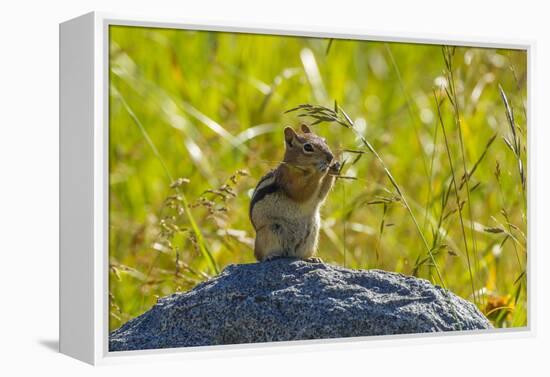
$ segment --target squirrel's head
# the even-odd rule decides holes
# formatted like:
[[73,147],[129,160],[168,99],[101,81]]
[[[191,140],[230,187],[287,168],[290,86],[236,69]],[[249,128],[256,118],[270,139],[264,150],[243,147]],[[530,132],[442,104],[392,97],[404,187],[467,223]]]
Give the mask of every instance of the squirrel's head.
[[287,126],[284,130],[285,144],[285,151],[284,162],[304,168],[317,170],[321,172],[327,171],[334,158],[333,154],[327,145],[326,140],[314,134],[306,124],[302,124],[301,129],[302,133],[298,134],[293,128]]

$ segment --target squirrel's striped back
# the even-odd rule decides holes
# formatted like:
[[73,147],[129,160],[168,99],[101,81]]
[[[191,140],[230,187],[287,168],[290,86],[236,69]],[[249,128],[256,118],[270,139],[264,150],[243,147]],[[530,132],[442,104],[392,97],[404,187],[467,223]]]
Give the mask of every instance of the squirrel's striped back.
[[275,170],[271,170],[261,178],[253,192],[250,204],[249,211],[249,216],[253,226],[255,227],[254,221],[252,219],[252,214],[253,208],[256,203],[261,200],[266,196],[274,193],[280,189],[280,188],[276,181],[276,177]]

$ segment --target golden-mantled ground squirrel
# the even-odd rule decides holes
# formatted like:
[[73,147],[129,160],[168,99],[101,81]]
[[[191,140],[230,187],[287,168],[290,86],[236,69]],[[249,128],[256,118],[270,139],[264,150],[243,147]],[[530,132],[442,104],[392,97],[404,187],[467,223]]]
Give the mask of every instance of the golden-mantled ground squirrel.
[[320,225],[320,216],[319,211],[329,192],[339,171],[340,163],[334,160],[334,156],[324,139],[312,133],[307,125],[301,124],[302,134],[298,134],[290,127],[284,128],[285,146],[284,160],[276,168],[265,175],[259,182],[253,193],[250,205],[249,215],[256,233],[254,253],[257,260],[261,261],[278,257],[296,257],[302,259],[312,258],[316,251]]

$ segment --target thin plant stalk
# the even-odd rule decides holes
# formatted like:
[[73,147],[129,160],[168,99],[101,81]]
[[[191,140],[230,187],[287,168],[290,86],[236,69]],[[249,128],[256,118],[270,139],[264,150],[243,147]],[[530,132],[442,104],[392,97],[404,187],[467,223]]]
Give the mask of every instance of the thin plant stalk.
[[427,225],[428,217],[428,212],[432,199],[432,187],[433,175],[435,156],[437,151],[436,147],[438,132],[437,122],[436,124],[432,143],[433,147],[433,152],[431,158],[430,166],[429,171],[428,192],[428,196],[425,207],[424,214],[424,219],[423,230],[425,231]]
[[435,90],[433,94],[436,102],[439,120],[441,127],[447,153],[449,163],[451,171],[452,183],[454,187],[457,208],[458,210],[463,238],[468,267],[470,278],[471,285],[474,301],[477,305],[477,298],[471,266],[469,251],[468,246],[461,206],[458,187],[457,183],[453,164],[450,152],[447,135],[442,117],[441,112],[439,101],[435,92]]
[[[444,47],[444,52],[445,62],[447,66],[447,74],[451,93],[447,92],[448,95],[452,96],[452,105],[454,112],[454,117],[458,135],[464,173],[466,176],[468,173],[466,162],[466,156],[463,138],[460,114],[458,104],[458,99],[456,93],[455,81],[454,76],[452,62],[454,51]],[[468,211],[470,219],[470,234],[472,242],[474,260],[477,278],[479,279],[480,270],[479,259],[477,251],[477,242],[473,222],[473,214],[471,202],[471,195],[468,176],[465,178]],[[476,301],[476,297],[474,293],[474,301]],[[473,279],[472,280],[472,285],[475,285]],[[468,259],[468,264],[470,264],[469,257]],[[461,217],[461,226],[463,225]],[[468,254],[468,249],[466,249],[466,253]],[[458,190],[455,194],[458,195]],[[465,242],[467,244],[466,239]]]
[[513,110],[502,87],[499,84],[499,89],[501,96],[503,102],[505,107],[507,120],[511,131],[512,137],[511,142],[508,138],[504,137],[504,140],[508,147],[511,149],[515,156],[517,161],[518,172],[521,183],[523,198],[523,202],[526,206],[526,197],[525,188],[526,184],[525,180],[525,176],[521,154],[521,142],[518,133],[516,129],[515,119]]

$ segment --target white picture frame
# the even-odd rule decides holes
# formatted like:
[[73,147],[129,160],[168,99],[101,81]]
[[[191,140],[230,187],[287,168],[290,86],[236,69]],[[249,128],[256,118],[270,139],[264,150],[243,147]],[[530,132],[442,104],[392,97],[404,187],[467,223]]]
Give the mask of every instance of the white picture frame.
[[[109,26],[118,25],[285,35],[451,45],[523,49],[527,51],[528,67],[528,113],[531,114],[533,56],[535,45],[533,41],[505,39],[499,40],[479,38],[463,39],[459,36],[433,36],[416,33],[407,34],[348,29],[323,30],[319,28],[281,25],[263,25],[187,20],[153,19],[104,13],[92,12],[60,24],[60,352],[91,364],[102,364],[132,361],[138,359],[226,356],[244,353],[290,352],[297,347],[310,350],[326,347],[341,349],[353,347],[376,347],[396,342],[444,342],[477,339],[533,336],[535,323],[532,282],[536,279],[533,268],[536,258],[533,246],[532,232],[528,231],[529,244],[528,273],[528,324],[527,328],[488,330],[460,333],[421,334],[241,345],[181,348],[137,351],[109,352],[108,347],[108,145],[108,93],[109,83],[108,64]],[[528,203],[532,203],[533,162],[528,159]],[[531,155],[535,155],[533,139],[537,135],[529,117],[528,147]],[[532,208],[528,205],[528,227],[532,225]]]

